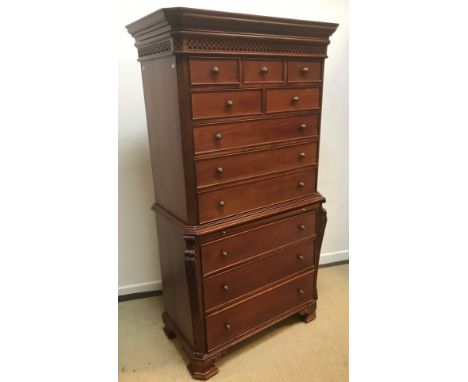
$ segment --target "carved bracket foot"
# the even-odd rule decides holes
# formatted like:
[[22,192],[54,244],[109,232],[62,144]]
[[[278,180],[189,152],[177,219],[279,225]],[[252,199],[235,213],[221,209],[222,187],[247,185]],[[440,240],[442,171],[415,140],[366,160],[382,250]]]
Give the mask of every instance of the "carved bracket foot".
[[303,322],[307,323],[314,320],[316,317],[316,304],[314,304],[304,308],[304,309],[299,312],[300,317]]
[[216,359],[212,358],[213,359],[207,359],[203,360],[199,359],[192,359],[190,363],[187,367],[191,374],[194,379],[201,380],[206,380],[217,374],[219,370],[214,364]]

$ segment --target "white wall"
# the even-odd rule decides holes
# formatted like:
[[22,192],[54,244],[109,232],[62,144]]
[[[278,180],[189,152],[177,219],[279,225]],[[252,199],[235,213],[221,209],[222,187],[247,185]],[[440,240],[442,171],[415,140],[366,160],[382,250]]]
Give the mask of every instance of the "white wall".
[[119,294],[125,294],[160,289],[160,272],[155,220],[150,207],[154,202],[141,75],[133,40],[124,26],[160,8],[181,6],[197,8],[340,23],[339,28],[331,38],[326,65],[323,104],[322,133],[320,156],[319,190],[327,198],[328,222],[322,250],[322,262],[327,262],[347,259],[348,253],[348,24],[348,0],[297,0],[293,2],[237,1],[226,2],[202,0],[198,1],[176,1],[120,0],[119,15],[119,161]]

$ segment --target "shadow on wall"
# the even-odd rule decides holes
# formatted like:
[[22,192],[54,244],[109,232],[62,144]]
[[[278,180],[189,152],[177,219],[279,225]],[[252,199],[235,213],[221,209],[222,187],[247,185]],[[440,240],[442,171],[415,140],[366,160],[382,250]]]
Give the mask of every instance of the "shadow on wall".
[[119,286],[122,286],[160,279],[159,264],[157,253],[157,239],[154,212],[150,209],[155,200],[154,196],[146,126],[136,126],[134,132],[139,131],[138,137],[134,134],[126,139],[119,139],[119,194],[118,199],[119,217],[118,230],[119,242]]

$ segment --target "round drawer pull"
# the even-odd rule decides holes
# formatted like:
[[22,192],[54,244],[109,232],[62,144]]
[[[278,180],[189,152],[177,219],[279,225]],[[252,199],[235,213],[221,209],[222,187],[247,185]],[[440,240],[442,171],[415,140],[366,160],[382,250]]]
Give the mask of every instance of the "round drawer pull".
[[230,330],[231,329],[231,325],[228,323],[224,323],[224,326],[226,330]]
[[219,201],[218,205],[219,203],[219,207],[224,207],[225,206],[225,202],[221,200],[222,201]]
[[222,167],[218,167],[216,170],[216,171],[218,174],[222,174],[223,172],[223,168]]
[[226,101],[226,106],[228,107],[232,107],[234,104],[235,103],[231,100],[227,100],[229,101]]
[[304,260],[304,256],[302,255],[297,255],[298,259],[300,260]]
[[302,123],[299,127],[300,130],[305,130],[307,127],[307,125],[303,123],[303,125]]
[[309,68],[308,67],[304,67],[301,69],[301,73],[305,73],[304,74],[309,72]]
[[299,97],[298,96],[294,96],[292,99],[293,104],[294,103],[297,103],[299,101]]
[[305,294],[304,293],[304,290],[300,288],[300,289],[297,290],[297,292],[301,295]]
[[298,186],[299,184],[299,188],[300,186],[301,188],[305,186],[305,183],[303,182],[299,182]]
[[262,74],[267,74],[268,72],[268,68],[265,66],[261,68],[260,71]]
[[226,257],[225,258],[228,256],[228,252],[224,250],[222,251],[221,252],[222,257]]
[[304,231],[306,227],[304,226],[306,225],[301,224],[297,227],[301,230]]
[[306,155],[304,152],[300,152],[302,153],[299,153],[299,157],[300,159],[304,159]]
[[221,133],[217,133],[215,136],[215,137],[217,140],[221,140],[222,138],[222,134]]
[[225,290],[223,291],[228,291],[229,290],[229,286],[227,284],[223,284],[225,285],[222,285],[222,288]]
[[220,71],[219,67],[215,66],[212,68],[212,73],[215,75],[219,74]]

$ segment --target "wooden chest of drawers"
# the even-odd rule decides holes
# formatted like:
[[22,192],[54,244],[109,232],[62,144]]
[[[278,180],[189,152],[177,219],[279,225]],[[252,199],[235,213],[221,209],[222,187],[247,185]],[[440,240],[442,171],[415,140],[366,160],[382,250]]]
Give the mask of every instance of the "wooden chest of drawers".
[[316,283],[320,249],[326,224],[325,199],[317,190],[321,106],[324,66],[329,37],[337,28],[336,24],[275,18],[182,8],[160,9],[126,27],[135,39],[141,64],[156,201],[153,207],[156,216],[163,285],[165,331],[169,337],[178,336],[190,360],[189,369],[195,379],[207,379],[218,372],[214,362],[227,348],[289,316],[298,313],[306,323],[315,317],[317,296]]

